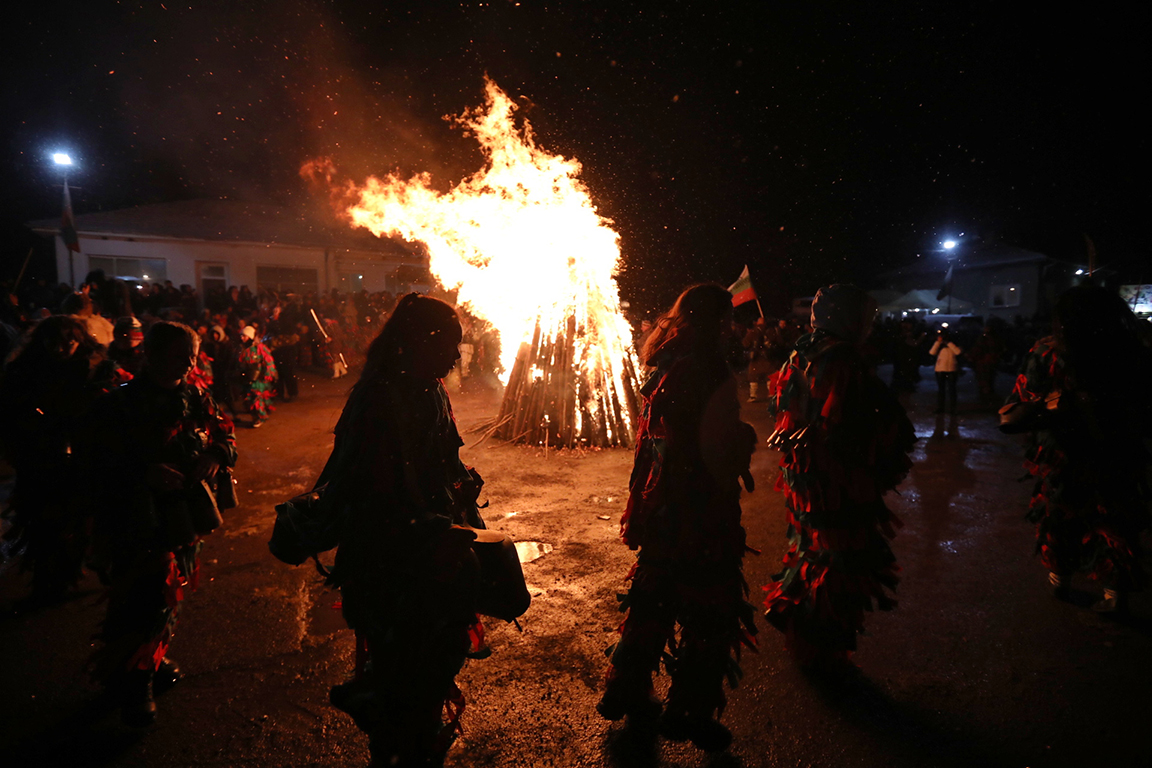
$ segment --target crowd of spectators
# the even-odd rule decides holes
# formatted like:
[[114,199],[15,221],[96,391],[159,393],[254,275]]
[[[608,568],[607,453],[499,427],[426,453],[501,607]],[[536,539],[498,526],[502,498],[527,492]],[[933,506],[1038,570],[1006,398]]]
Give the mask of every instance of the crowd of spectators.
[[193,377],[235,415],[243,402],[257,426],[266,418],[272,396],[289,401],[298,395],[297,371],[310,370],[338,378],[357,365],[396,301],[388,291],[348,293],[332,292],[299,294],[236,286],[201,298],[191,285],[174,286],[171,282],[133,283],[108,278],[99,270],[88,275],[78,292],[63,284],[52,288],[43,281],[28,282],[16,290],[4,285],[5,300],[0,311],[0,356],[7,361],[40,321],[54,315],[67,315],[81,321],[96,344],[130,375],[139,368],[138,344],[151,326],[161,320],[182,322],[192,327],[201,339],[200,358]]
[[[894,391],[915,391],[922,377],[921,368],[955,365],[949,376],[939,377],[948,385],[968,369],[975,375],[982,404],[990,406],[999,402],[993,387],[997,372],[1016,373],[1033,343],[1052,332],[1047,318],[1016,318],[1011,322],[998,318],[983,319],[976,317],[938,319],[933,316],[916,315],[905,317],[886,316],[876,320],[872,332],[862,347],[862,355],[874,370],[883,365],[891,365],[890,385]],[[793,343],[811,328],[796,318],[759,317],[742,322],[737,319],[731,358],[734,366],[748,381],[751,402],[767,399],[767,381],[786,361]],[[938,351],[942,348],[946,350],[943,364]],[[937,340],[942,340],[935,354],[932,350]],[[641,327],[639,344],[646,335]]]

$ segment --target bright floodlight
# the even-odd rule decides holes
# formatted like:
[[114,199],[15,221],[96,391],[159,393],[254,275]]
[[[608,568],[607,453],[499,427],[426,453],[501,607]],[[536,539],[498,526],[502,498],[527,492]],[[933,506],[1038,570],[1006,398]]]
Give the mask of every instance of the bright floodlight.
[[956,247],[957,242],[953,240],[947,240],[943,242],[943,249],[950,250]]
[[55,163],[59,165],[66,166],[72,165],[72,160],[68,154],[64,153],[53,153],[52,157]]
[[1075,275],[1079,276],[1084,274],[1084,270],[1082,269],[1078,269],[1075,271]]

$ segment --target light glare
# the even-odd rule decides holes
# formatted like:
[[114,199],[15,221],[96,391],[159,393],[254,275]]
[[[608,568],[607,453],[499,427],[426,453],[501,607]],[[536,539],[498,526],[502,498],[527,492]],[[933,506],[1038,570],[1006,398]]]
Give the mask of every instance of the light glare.
[[59,165],[68,166],[73,165],[72,160],[68,154],[56,152],[58,153],[53,153],[52,158],[55,163]]
[[942,243],[945,250],[950,250],[956,247],[957,243],[953,240],[947,240]]

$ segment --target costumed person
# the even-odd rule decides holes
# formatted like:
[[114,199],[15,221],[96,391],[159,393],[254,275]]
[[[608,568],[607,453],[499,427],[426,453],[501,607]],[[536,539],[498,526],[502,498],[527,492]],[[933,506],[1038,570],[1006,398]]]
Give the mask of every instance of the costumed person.
[[888,594],[898,583],[896,560],[888,544],[901,524],[885,504],[882,496],[901,482],[912,466],[908,456],[916,440],[911,422],[886,386],[869,371],[858,349],[872,329],[877,304],[865,292],[851,285],[833,285],[819,290],[811,309],[812,332],[798,339],[777,383],[775,431],[767,443],[783,452],[777,489],[785,492],[790,545],[781,570],[766,588],[766,620],[784,634],[787,649],[799,664],[813,671],[848,672],[855,669],[849,658],[863,629],[865,611],[894,609],[896,601]]
[[222,325],[214,324],[209,328],[208,337],[202,341],[202,352],[212,360],[213,377],[210,389],[212,396],[219,406],[228,410],[234,420],[236,417],[235,402],[238,398],[239,379],[237,369],[239,353],[235,344],[228,336]]
[[296,372],[296,366],[299,355],[300,336],[296,331],[295,313],[284,312],[280,304],[273,306],[271,317],[268,322],[268,347],[272,354],[278,375],[277,386],[277,393],[283,402],[289,402],[297,398],[299,387]]
[[221,523],[216,498],[217,482],[231,483],[230,475],[220,470],[234,466],[237,457],[231,422],[206,391],[185,381],[196,361],[199,340],[192,329],[179,323],[157,322],[145,338],[146,362],[142,374],[99,400],[93,408],[91,442],[87,450],[92,495],[96,509],[92,560],[107,580],[107,611],[100,634],[102,644],[91,660],[91,674],[117,696],[124,723],[142,728],[156,720],[155,695],[179,680],[179,666],[166,656],[184,594],[197,586],[201,538]]
[[343,615],[357,636],[358,662],[355,679],[332,689],[332,703],[352,715],[369,737],[373,766],[438,766],[455,736],[464,699],[453,681],[468,655],[481,656],[483,629],[476,612],[479,567],[470,547],[477,530],[485,527],[475,504],[483,481],[459,460],[460,438],[442,381],[458,361],[461,329],[454,309],[440,300],[413,293],[402,298],[368,351],[365,366],[337,424],[334,450],[316,485],[341,518],[339,542],[330,581],[342,590]]
[[[735,685],[741,646],[755,647],[755,609],[746,599],[749,590],[741,572],[746,536],[741,523],[740,478],[752,489],[748,466],[757,439],[753,428],[740,420],[738,386],[726,359],[725,338],[732,333],[732,295],[720,285],[698,285],[684,291],[670,310],[658,320],[641,357],[654,370],[642,389],[643,402],[628,503],[621,522],[622,540],[639,555],[627,578],[632,584],[620,607],[626,614],[606,677],[606,690],[596,708],[608,720],[626,719],[644,729],[659,720],[660,732],[669,739],[690,741],[706,751],[723,751],[731,742],[731,732],[717,720],[725,707],[724,679]],[[666,707],[654,697],[652,678],[663,657],[672,681]]]
[[1054,334],[1038,341],[1026,357],[1013,390],[1000,412],[1003,432],[1029,432],[1025,466],[1036,480],[1027,517],[1036,524],[1037,546],[1056,598],[1068,599],[1070,577],[1082,571],[1103,586],[1105,596],[1093,607],[1101,613],[1123,613],[1127,608],[1127,593],[1144,587],[1147,579],[1141,564],[1140,535],[1149,526],[1147,471],[1149,456],[1143,441],[1152,426],[1152,411],[1146,391],[1152,372],[1149,350],[1140,343],[1135,316],[1118,295],[1096,286],[1082,285],[1065,292],[1056,302]]
[[251,415],[251,427],[256,428],[261,427],[273,409],[272,402],[275,392],[278,375],[274,360],[270,351],[257,337],[255,327],[248,325],[241,330],[241,344],[238,354],[237,369],[243,388],[244,405]]
[[944,414],[946,401],[949,414],[956,415],[957,393],[957,380],[961,371],[959,357],[963,350],[955,344],[948,329],[942,328],[937,332],[937,337],[928,353],[936,358],[934,367],[937,386],[937,414]]
[[207,350],[206,341],[210,339],[209,330],[207,324],[199,324],[194,329],[198,338],[196,363],[186,377],[187,384],[193,385],[211,393],[214,385],[214,360]]
[[22,569],[32,572],[31,594],[25,605],[33,607],[59,602],[81,577],[84,554],[88,544],[88,511],[80,487],[83,469],[78,464],[78,444],[88,412],[95,399],[112,386],[115,367],[108,365],[83,321],[63,314],[42,319],[5,368],[0,394],[0,436],[5,456],[17,473],[11,501],[15,514],[14,525],[5,538],[22,538],[27,545],[21,562]]

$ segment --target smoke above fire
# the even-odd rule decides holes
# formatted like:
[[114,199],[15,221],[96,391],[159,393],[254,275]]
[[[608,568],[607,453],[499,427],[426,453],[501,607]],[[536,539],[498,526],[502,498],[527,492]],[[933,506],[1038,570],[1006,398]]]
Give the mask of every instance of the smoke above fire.
[[591,388],[604,392],[623,389],[626,363],[636,370],[629,326],[622,315],[616,278],[622,264],[618,238],[611,221],[599,215],[580,176],[581,165],[578,160],[551,154],[537,145],[529,122],[515,120],[517,104],[490,79],[485,78],[485,104],[450,119],[480,144],[485,166],[446,192],[437,191],[428,172],[404,179],[392,174],[344,189],[350,223],[377,234],[423,243],[429,255],[431,272],[445,288],[457,291],[458,302],[496,328],[501,338],[501,361],[506,382],[521,342],[564,335],[569,318],[575,318],[577,330],[575,364],[595,381]]

